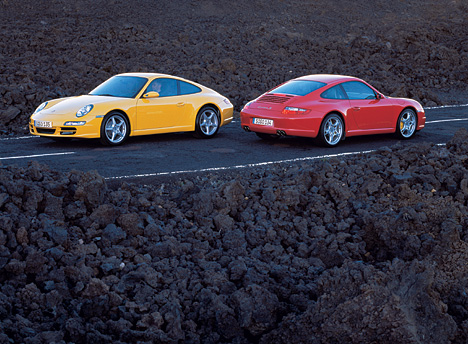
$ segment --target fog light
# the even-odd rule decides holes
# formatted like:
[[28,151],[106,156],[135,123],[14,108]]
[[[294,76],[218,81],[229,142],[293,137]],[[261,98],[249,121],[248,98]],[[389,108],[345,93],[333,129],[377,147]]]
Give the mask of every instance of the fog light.
[[84,121],[69,121],[64,123],[65,126],[81,126],[85,125],[86,122]]

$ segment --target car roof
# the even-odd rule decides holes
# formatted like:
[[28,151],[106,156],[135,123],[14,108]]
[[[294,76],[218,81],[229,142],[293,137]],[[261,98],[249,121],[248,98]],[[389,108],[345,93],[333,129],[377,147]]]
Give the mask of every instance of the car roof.
[[127,73],[123,73],[115,75],[116,76],[126,76],[141,77],[148,78],[150,81],[156,78],[161,77],[166,77],[175,79],[187,82],[199,87],[206,92],[212,92],[217,93],[217,92],[205,86],[193,81],[180,77],[167,74],[160,73],[142,72],[131,72]]
[[322,74],[315,74],[311,75],[308,75],[304,76],[294,79],[295,80],[308,80],[322,82],[328,84],[350,80],[361,80],[357,78],[349,76],[342,75]]
[[136,72],[132,72],[128,73],[123,73],[116,75],[119,76],[127,76],[144,77],[149,78],[165,76],[163,77],[173,77],[173,76],[166,74],[158,73],[154,73]]

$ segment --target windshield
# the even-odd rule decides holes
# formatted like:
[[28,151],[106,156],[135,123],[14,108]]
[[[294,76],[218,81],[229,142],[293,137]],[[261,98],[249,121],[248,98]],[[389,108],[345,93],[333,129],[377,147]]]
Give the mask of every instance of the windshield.
[[274,89],[270,93],[276,93],[294,95],[299,96],[303,96],[308,94],[326,85],[325,83],[315,81],[303,80],[293,80],[282,85]]
[[90,95],[105,96],[121,97],[128,98],[134,98],[145,84],[148,80],[142,77],[128,76],[114,76],[103,83],[97,87],[89,93]]

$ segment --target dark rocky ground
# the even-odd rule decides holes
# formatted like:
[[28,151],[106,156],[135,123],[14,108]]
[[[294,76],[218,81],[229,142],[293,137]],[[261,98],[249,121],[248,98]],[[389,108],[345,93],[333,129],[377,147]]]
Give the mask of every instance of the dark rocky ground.
[[[124,184],[110,187],[96,172],[57,172],[33,162],[26,168],[0,165],[0,343],[13,343],[466,343],[468,339],[468,205],[468,133],[462,130],[444,148],[428,144],[387,148],[368,155],[229,173],[209,174],[179,178],[153,185]],[[155,71],[180,75],[216,89],[232,99],[238,111],[244,103],[273,85],[293,77],[317,72],[351,74],[367,79],[386,94],[416,98],[427,105],[467,102],[468,45],[467,6],[465,1],[356,2],[338,1],[181,1],[165,2],[1,0],[0,5],[0,129],[3,135],[25,133],[28,116],[42,100],[86,92],[113,74],[130,71]]]
[[287,1],[208,1],[166,1],[80,0],[74,1],[0,0],[0,134],[26,133],[28,117],[40,103],[48,99],[86,93],[114,74],[132,71],[153,71],[179,75],[211,87],[229,97],[238,112],[243,104],[281,82],[302,75],[317,73],[335,73],[352,75],[364,78],[386,94],[417,99],[427,106],[468,102],[466,87],[468,80],[468,6],[464,0],[445,1],[425,0],[403,1],[307,1],[303,0]]
[[303,343],[465,343],[468,339],[468,230],[468,132],[463,129],[444,148],[429,144],[381,149],[376,153],[343,159],[336,158],[308,164],[274,166],[268,172],[262,169],[218,175],[210,174],[153,185],[124,184],[111,190],[97,173],[72,171],[62,175],[34,162],[25,168],[6,166],[0,169],[0,343]]

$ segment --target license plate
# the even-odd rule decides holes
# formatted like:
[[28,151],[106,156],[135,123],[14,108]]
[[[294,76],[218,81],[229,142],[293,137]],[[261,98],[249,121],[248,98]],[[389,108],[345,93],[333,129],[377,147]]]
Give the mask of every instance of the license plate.
[[52,122],[50,121],[41,121],[35,120],[35,125],[36,127],[47,128],[52,128]]
[[255,124],[265,126],[273,126],[274,124],[273,120],[269,119],[255,118],[253,118],[253,124]]

